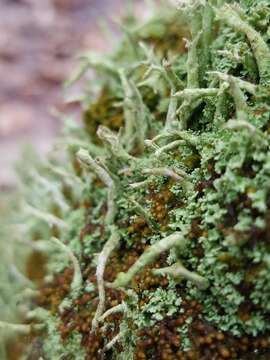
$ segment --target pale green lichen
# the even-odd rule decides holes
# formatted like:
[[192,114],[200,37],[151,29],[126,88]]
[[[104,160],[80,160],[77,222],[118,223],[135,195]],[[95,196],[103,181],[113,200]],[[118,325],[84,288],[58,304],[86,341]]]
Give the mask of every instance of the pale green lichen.
[[[139,342],[138,333],[180,316],[192,302],[202,304],[198,318],[237,339],[243,336],[268,336],[269,332],[269,223],[270,175],[269,122],[270,55],[269,45],[270,5],[267,1],[246,0],[238,1],[180,1],[179,11],[166,7],[143,25],[139,25],[133,16],[127,17],[123,26],[126,37],[115,55],[104,57],[92,53],[82,56],[82,66],[71,80],[71,84],[93,67],[96,71],[99,94],[89,106],[88,89],[83,104],[88,106],[84,129],[68,121],[64,138],[66,156],[54,154],[44,165],[36,164],[36,170],[21,171],[24,197],[21,216],[18,221],[23,228],[27,243],[35,250],[34,240],[41,239],[40,248],[54,236],[72,260],[74,271],[71,289],[60,303],[57,316],[48,313],[45,322],[48,331],[44,341],[45,358],[52,359],[66,356],[84,359],[92,344],[83,350],[81,339],[88,339],[84,329],[73,331],[64,342],[57,324],[66,325],[64,318],[65,311],[72,311],[78,323],[76,329],[80,329],[81,295],[96,295],[97,299],[84,305],[92,317],[85,325],[91,337],[100,330],[98,356],[130,360],[135,356]],[[200,359],[205,359],[204,349],[198,348],[190,333],[194,318],[186,316],[175,332],[181,335],[179,350],[185,352],[195,347]],[[46,269],[52,277],[69,266],[68,259],[63,253],[46,248],[49,258]],[[111,294],[125,294],[125,298],[110,307]],[[158,357],[154,344],[149,356],[153,359]],[[96,280],[87,278],[95,266]],[[217,357],[210,346],[208,356]],[[236,356],[240,359],[245,355],[240,349]],[[95,100],[102,108],[96,113]],[[175,38],[175,28],[183,33]],[[256,344],[253,355],[260,351]],[[78,298],[74,298],[74,287]]]

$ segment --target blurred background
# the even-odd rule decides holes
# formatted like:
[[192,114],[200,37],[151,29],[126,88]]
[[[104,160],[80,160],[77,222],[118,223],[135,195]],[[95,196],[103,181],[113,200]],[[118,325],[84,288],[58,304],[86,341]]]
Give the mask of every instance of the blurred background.
[[129,0],[0,0],[0,144],[0,190],[6,190],[13,187],[15,183],[14,164],[20,156],[22,145],[29,142],[38,153],[43,154],[50,148],[52,140],[60,126],[60,122],[50,114],[50,109],[54,108],[61,112],[72,110],[64,103],[62,86],[63,82],[70,74],[76,64],[75,56],[85,49],[91,49],[104,52],[109,51],[114,44],[109,44],[102,30],[102,24],[109,23],[111,31],[115,33],[117,38],[118,30],[112,19],[120,16]]

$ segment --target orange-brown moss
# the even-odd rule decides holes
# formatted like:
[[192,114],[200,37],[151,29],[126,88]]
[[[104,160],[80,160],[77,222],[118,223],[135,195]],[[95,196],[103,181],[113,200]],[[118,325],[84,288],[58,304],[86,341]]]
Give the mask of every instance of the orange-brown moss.
[[37,251],[33,251],[29,257],[26,264],[26,274],[29,279],[38,285],[40,285],[44,277],[46,272],[45,273],[46,260],[47,262],[46,256],[42,253]]
[[[219,360],[228,359],[261,359],[261,355],[265,359],[270,359],[264,353],[270,354],[269,334],[258,337],[245,337],[238,338],[224,332],[219,331],[207,322],[201,319],[201,306],[196,301],[183,301],[182,305],[185,311],[181,314],[176,315],[173,317],[167,317],[160,321],[151,327],[143,329],[137,332],[138,340],[136,345],[135,360],[142,360],[209,360],[215,359]],[[188,335],[191,342],[191,349],[188,351],[181,351],[181,336],[177,329],[183,325],[188,317],[193,319],[188,328]],[[256,355],[253,351],[257,349]]]
[[180,207],[181,203],[176,198],[174,194],[170,190],[171,185],[173,185],[173,181],[170,181],[162,187],[159,191],[156,191],[156,188],[154,184],[150,184],[149,189],[149,195],[147,195],[146,200],[151,201],[151,213],[156,222],[160,224],[161,230],[165,231],[169,222],[169,211],[176,207]]
[[37,297],[37,304],[40,306],[50,310],[52,314],[56,314],[59,310],[58,308],[64,298],[68,295],[70,291],[70,287],[73,276],[73,269],[67,268],[63,272],[56,275],[51,283],[45,283],[41,286],[40,290],[41,294]]

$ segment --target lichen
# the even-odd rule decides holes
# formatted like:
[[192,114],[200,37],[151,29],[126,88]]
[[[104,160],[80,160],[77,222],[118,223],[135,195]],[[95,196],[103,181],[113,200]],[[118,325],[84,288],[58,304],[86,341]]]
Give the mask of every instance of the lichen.
[[90,101],[88,89],[84,102],[84,127],[67,121],[62,141],[46,161],[21,172],[23,193],[20,220],[25,225],[23,236],[26,244],[47,255],[47,275],[38,290],[34,306],[45,309],[45,318],[36,319],[36,324],[44,324],[46,329],[40,337],[44,344],[43,358],[92,359],[258,359],[270,350],[270,289],[268,282],[270,271],[270,227],[270,175],[269,120],[270,60],[269,37],[270,6],[268,1],[244,0],[238,2],[217,0],[201,1],[178,1],[178,9],[160,3],[143,25],[131,15],[125,18],[123,28],[125,35],[118,50],[110,56],[83,54],[81,65],[69,83],[74,82],[90,68],[94,68],[100,89]]

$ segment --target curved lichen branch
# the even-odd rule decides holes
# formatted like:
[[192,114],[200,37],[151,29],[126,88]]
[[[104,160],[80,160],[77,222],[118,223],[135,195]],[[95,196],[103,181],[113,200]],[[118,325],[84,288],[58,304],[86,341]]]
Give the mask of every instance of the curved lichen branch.
[[132,159],[136,159],[127,153],[123,147],[120,141],[119,134],[116,134],[113,132],[108,128],[104,126],[100,125],[97,131],[97,134],[101,140],[105,143],[109,150],[115,157],[128,161]]
[[208,288],[209,284],[208,280],[198,274],[194,272],[192,272],[185,268],[181,263],[182,262],[178,262],[168,267],[159,269],[153,269],[152,271],[154,275],[158,275],[165,276],[167,275],[173,278],[177,281],[181,281],[183,279],[189,280],[190,281],[196,285],[199,289],[204,290]]
[[127,77],[125,70],[119,70],[119,75],[122,83],[124,94],[124,100],[123,104],[124,108],[125,124],[125,130],[122,138],[122,142],[127,150],[128,152],[134,149],[135,145],[137,145],[140,152],[144,152],[144,142],[145,136],[147,131],[150,114],[148,109],[144,103],[141,95],[135,84],[132,80]]
[[105,58],[101,55],[97,53],[88,51],[78,56],[78,60],[80,61],[80,65],[78,66],[70,77],[65,83],[66,87],[70,86],[80,79],[88,70],[88,69],[92,68],[111,75],[117,76],[117,73],[115,64],[110,60],[107,57]]
[[123,287],[127,287],[136,274],[143,270],[145,266],[146,266],[152,263],[159,257],[161,253],[169,250],[174,247],[179,247],[183,248],[186,244],[186,240],[182,232],[177,232],[164,238],[155,244],[152,245],[144,251],[144,252],[139,258],[126,273],[121,272],[118,275],[114,282],[113,281],[112,287],[119,288]]
[[187,88],[199,88],[199,70],[198,49],[198,45],[202,34],[201,30],[191,41],[186,40],[187,45],[188,49],[187,70]]
[[236,115],[237,119],[240,119],[247,120],[248,116],[248,106],[246,100],[246,98],[242,90],[242,89],[252,94],[254,94],[256,90],[256,86],[251,83],[242,80],[230,75],[219,72],[210,72],[209,74],[215,75],[221,80],[228,84],[231,96],[233,97],[235,104],[236,111]]
[[61,191],[59,186],[55,183],[51,182],[50,179],[47,178],[39,174],[40,173],[36,170],[32,170],[30,173],[33,180],[41,186],[43,190],[44,190],[50,194],[51,194],[53,198],[55,203],[57,204],[59,208],[63,210],[64,212],[69,210],[71,208],[70,207],[63,195]]
[[171,0],[172,3],[180,10],[190,11],[193,10],[202,5],[205,5],[205,0]]
[[[157,60],[154,62],[149,64],[149,67],[145,73],[143,79],[147,79],[152,72],[156,72],[160,74],[167,84],[174,92],[178,89],[182,89],[184,88],[184,84],[181,79],[177,76],[173,69],[171,64],[168,60],[164,59],[160,64]],[[143,81],[139,84],[140,86],[148,84],[148,80],[144,80],[146,81]]]
[[252,136],[258,139],[266,141],[266,144],[268,144],[267,136],[259,129],[257,128],[249,122],[244,120],[240,120],[236,119],[238,120],[229,120],[224,126],[225,128],[233,130],[239,130],[246,129],[250,132],[251,136]]
[[248,107],[247,103],[246,98],[238,83],[231,78],[229,78],[229,81],[230,91],[235,103],[236,114],[236,118],[242,120],[247,120],[248,118]]
[[46,320],[48,317],[48,311],[43,308],[39,307],[38,307],[33,310],[28,311],[26,315],[26,318],[28,321],[39,320],[42,322]]
[[181,145],[185,145],[187,143],[183,140],[176,140],[162,147],[155,151],[155,154],[158,158],[162,153],[167,152],[181,146]]
[[261,82],[269,82],[270,78],[270,51],[267,44],[262,37],[247,21],[243,20],[236,10],[230,4],[226,4],[220,8],[215,8],[215,11],[219,19],[224,21],[237,32],[244,33],[248,39],[254,54],[257,64],[259,72]]
[[[187,89],[183,90],[187,91],[190,89],[200,89],[199,78],[199,68],[198,51],[198,47],[199,41],[201,37],[202,32],[200,30],[191,42],[187,42],[188,49],[187,70]],[[202,100],[196,97],[195,99],[189,97],[184,99],[180,107],[177,111],[178,116],[179,114],[180,125],[180,130],[184,130],[187,128],[187,124],[188,120],[197,106],[199,105]]]
[[15,238],[15,241],[19,244],[21,244],[30,247],[32,250],[40,252],[46,252],[50,250],[51,248],[51,247],[50,243],[46,240],[37,240],[33,241],[20,238]]
[[71,290],[74,292],[76,292],[81,288],[83,280],[79,262],[75,255],[74,255],[72,251],[68,246],[63,243],[58,239],[54,237],[52,237],[51,240],[60,248],[67,254],[73,265],[74,271],[73,279],[71,285]]
[[108,343],[107,343],[105,347],[104,346],[104,351],[108,351],[113,348],[115,344],[121,340],[122,337],[123,339],[124,333],[120,332]]
[[33,332],[37,332],[42,331],[45,327],[45,325],[43,324],[33,324],[29,325],[23,324],[13,324],[2,321],[0,321],[0,332],[5,333],[3,334],[10,333],[15,333],[21,335],[29,335],[33,333]]
[[243,90],[244,90],[253,95],[255,95],[257,89],[257,85],[254,84],[248,81],[246,81],[232,75],[226,74],[228,73],[224,73],[217,71],[208,71],[207,74],[211,75],[216,76],[221,80],[228,83],[232,82],[236,84]]
[[28,204],[25,204],[25,210],[31,215],[47,223],[50,227],[55,226],[60,228],[61,229],[67,229],[68,227],[67,223],[61,219],[56,216],[36,208]]
[[98,306],[92,323],[92,331],[95,331],[98,325],[99,319],[103,313],[105,308],[105,294],[104,277],[104,273],[107,262],[113,251],[118,245],[120,240],[120,236],[118,231],[115,226],[111,226],[111,234],[109,238],[98,257],[96,273],[97,282],[98,286],[99,300]]
[[104,322],[106,318],[112,315],[120,313],[125,313],[127,311],[127,307],[126,303],[123,302],[123,303],[117,305],[109,309],[105,312],[103,314],[98,320],[100,322]]
[[178,125],[177,110],[178,104],[178,100],[177,98],[173,96],[174,92],[173,88],[171,91],[171,92],[169,104],[167,112],[165,125],[164,127],[164,131],[167,131],[165,132],[175,129],[177,129]]
[[49,170],[59,177],[63,182],[70,186],[78,186],[78,187],[82,185],[82,180],[76,174],[71,171],[68,171],[68,169],[66,169],[60,166],[55,165],[50,162],[48,162],[47,166]]
[[35,284],[22,273],[17,267],[14,263],[10,263],[9,268],[10,275],[20,284],[31,288],[35,288]]
[[23,302],[30,300],[32,300],[36,298],[41,295],[40,291],[39,290],[35,290],[31,288],[25,288],[24,290],[15,295],[15,299],[19,300],[18,301],[18,303]]
[[209,97],[216,96],[218,93],[219,89],[215,88],[196,88],[190,89],[188,88],[181,91],[175,93],[173,96],[176,97],[189,101],[194,101],[204,97]]
[[149,181],[149,179],[145,179],[147,180],[142,181],[129,184],[129,186],[133,189],[143,188],[144,187],[148,185]]
[[170,85],[172,90],[175,91],[178,89],[182,89],[184,88],[184,84],[182,81],[177,75],[173,69],[171,62],[165,59],[162,62],[165,72],[165,76],[167,80],[169,85]]
[[116,186],[114,181],[112,178],[105,169],[100,166],[91,156],[88,151],[81,148],[78,152],[77,154],[77,158],[85,165],[93,170],[100,179],[108,188],[107,202],[108,208],[106,216],[106,223],[110,225],[113,224],[116,212],[115,205],[115,201]]
[[158,229],[158,224],[150,217],[148,213],[134,198],[130,198],[129,200],[132,204],[134,207],[135,211],[137,211],[137,213],[143,217],[145,221],[151,229],[156,230]]
[[91,156],[87,150],[81,148],[78,152],[77,155],[78,159],[84,164],[91,168],[98,176],[103,182],[106,186],[111,187],[114,185],[113,181],[106,171],[100,166],[97,163]]
[[152,175],[162,176],[169,177],[177,181],[181,181],[185,178],[188,178],[188,174],[186,174],[183,170],[177,169],[171,169],[167,168],[163,167],[165,168],[155,168],[143,169],[142,172],[143,174]]
[[152,144],[158,143],[161,140],[167,140],[171,138],[175,140],[179,139],[179,138],[183,140],[187,143],[191,145],[196,147],[197,146],[199,142],[199,138],[188,131],[182,131],[172,130],[170,131],[165,131],[160,134],[156,136],[152,139],[147,141]]
[[202,67],[203,67],[202,71],[205,73],[206,70],[210,67],[211,57],[211,53],[209,50],[213,40],[213,30],[214,12],[212,6],[208,3],[206,3],[203,10],[202,21],[202,30],[203,28],[202,37],[202,51],[203,55],[202,60]]

